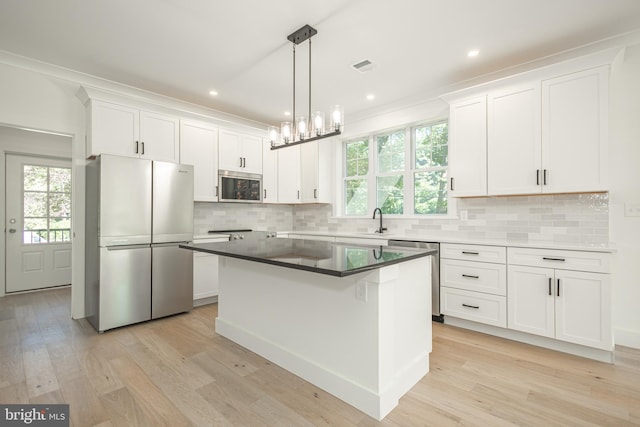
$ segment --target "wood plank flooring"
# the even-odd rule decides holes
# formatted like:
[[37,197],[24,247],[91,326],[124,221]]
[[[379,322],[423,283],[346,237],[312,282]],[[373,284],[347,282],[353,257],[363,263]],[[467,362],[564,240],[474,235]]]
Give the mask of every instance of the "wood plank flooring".
[[465,425],[490,426],[615,426],[640,425],[640,351],[622,348],[616,353],[618,364],[610,365],[435,323],[430,372],[401,400],[399,405],[382,422],[378,422],[316,387],[214,333],[215,304],[196,308],[190,313],[97,334],[85,320],[70,320],[70,288],[0,297],[0,403],[69,403],[73,426],[406,426],[442,426]]

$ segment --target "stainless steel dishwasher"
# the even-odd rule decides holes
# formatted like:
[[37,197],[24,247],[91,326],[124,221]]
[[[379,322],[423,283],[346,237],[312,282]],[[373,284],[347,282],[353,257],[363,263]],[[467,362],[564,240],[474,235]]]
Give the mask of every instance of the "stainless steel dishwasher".
[[440,279],[439,256],[439,243],[435,242],[412,241],[398,240],[389,240],[387,245],[391,246],[410,247],[415,248],[436,250],[436,253],[431,258],[431,268],[432,306],[432,320],[443,323],[443,316],[440,311]]

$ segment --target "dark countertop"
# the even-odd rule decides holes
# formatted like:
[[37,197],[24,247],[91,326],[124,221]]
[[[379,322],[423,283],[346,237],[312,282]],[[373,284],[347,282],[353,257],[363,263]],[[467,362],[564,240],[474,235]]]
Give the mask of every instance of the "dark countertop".
[[228,242],[195,244],[181,244],[180,248],[258,262],[334,276],[343,277],[422,257],[431,255],[436,252],[432,250],[386,246],[329,242],[299,239],[277,238],[268,238],[263,240],[237,240]]

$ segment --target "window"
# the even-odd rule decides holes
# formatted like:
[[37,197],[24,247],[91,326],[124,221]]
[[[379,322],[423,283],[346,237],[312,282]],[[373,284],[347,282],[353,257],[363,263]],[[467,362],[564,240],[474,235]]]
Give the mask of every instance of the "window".
[[379,206],[384,214],[403,215],[447,215],[449,207],[447,187],[448,179],[448,123],[444,120],[369,136],[344,143],[344,201],[343,214],[349,216],[361,216],[368,215]]
[[399,131],[387,134],[376,136],[377,156],[376,197],[376,206],[380,207],[384,214],[402,214],[404,210],[404,181],[405,159],[405,131]]
[[50,167],[35,165],[23,165],[23,172],[23,244],[61,243],[70,241],[71,203],[71,168]]
[[369,142],[367,138],[362,140],[347,142],[345,145],[345,169],[344,192],[345,215],[366,215],[368,211],[368,188],[367,177],[369,170]]
[[413,128],[413,138],[414,144],[413,148],[414,158],[414,214],[447,214],[447,177],[448,155],[448,128],[447,123],[438,123],[430,125]]

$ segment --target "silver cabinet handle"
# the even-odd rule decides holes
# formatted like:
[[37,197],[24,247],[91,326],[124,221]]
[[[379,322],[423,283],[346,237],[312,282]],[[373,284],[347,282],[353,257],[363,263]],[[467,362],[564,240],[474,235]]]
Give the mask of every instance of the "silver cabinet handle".
[[479,276],[475,275],[472,275],[462,274],[462,277],[468,278],[479,279]]
[[141,142],[141,154],[144,155],[145,153],[145,143],[143,142]]
[[540,169],[537,169],[536,172],[536,185],[540,185]]
[[219,195],[219,186],[216,186],[215,189],[215,197],[218,197]]
[[543,260],[548,261],[555,261],[564,262],[567,261],[563,258],[547,257],[543,257]]
[[547,169],[544,169],[543,172],[543,185],[548,185],[547,178]]
[[139,152],[139,141],[135,141],[135,153],[138,154]]
[[466,251],[462,251],[462,254],[471,255],[479,255],[479,252]]
[[462,306],[464,307],[476,309],[479,309],[479,306],[470,305],[466,304],[463,303]]
[[560,279],[557,279],[557,296],[560,297]]
[[450,190],[453,191],[454,191],[454,179],[452,176],[450,179]]
[[300,199],[300,190],[298,190],[297,193],[297,199]]
[[317,189],[314,189],[314,199],[317,199]]
[[9,232],[13,234],[14,233],[16,233],[16,229],[9,229]]
[[266,199],[267,197],[267,191],[266,189],[262,190],[264,191],[264,194],[263,199]]

